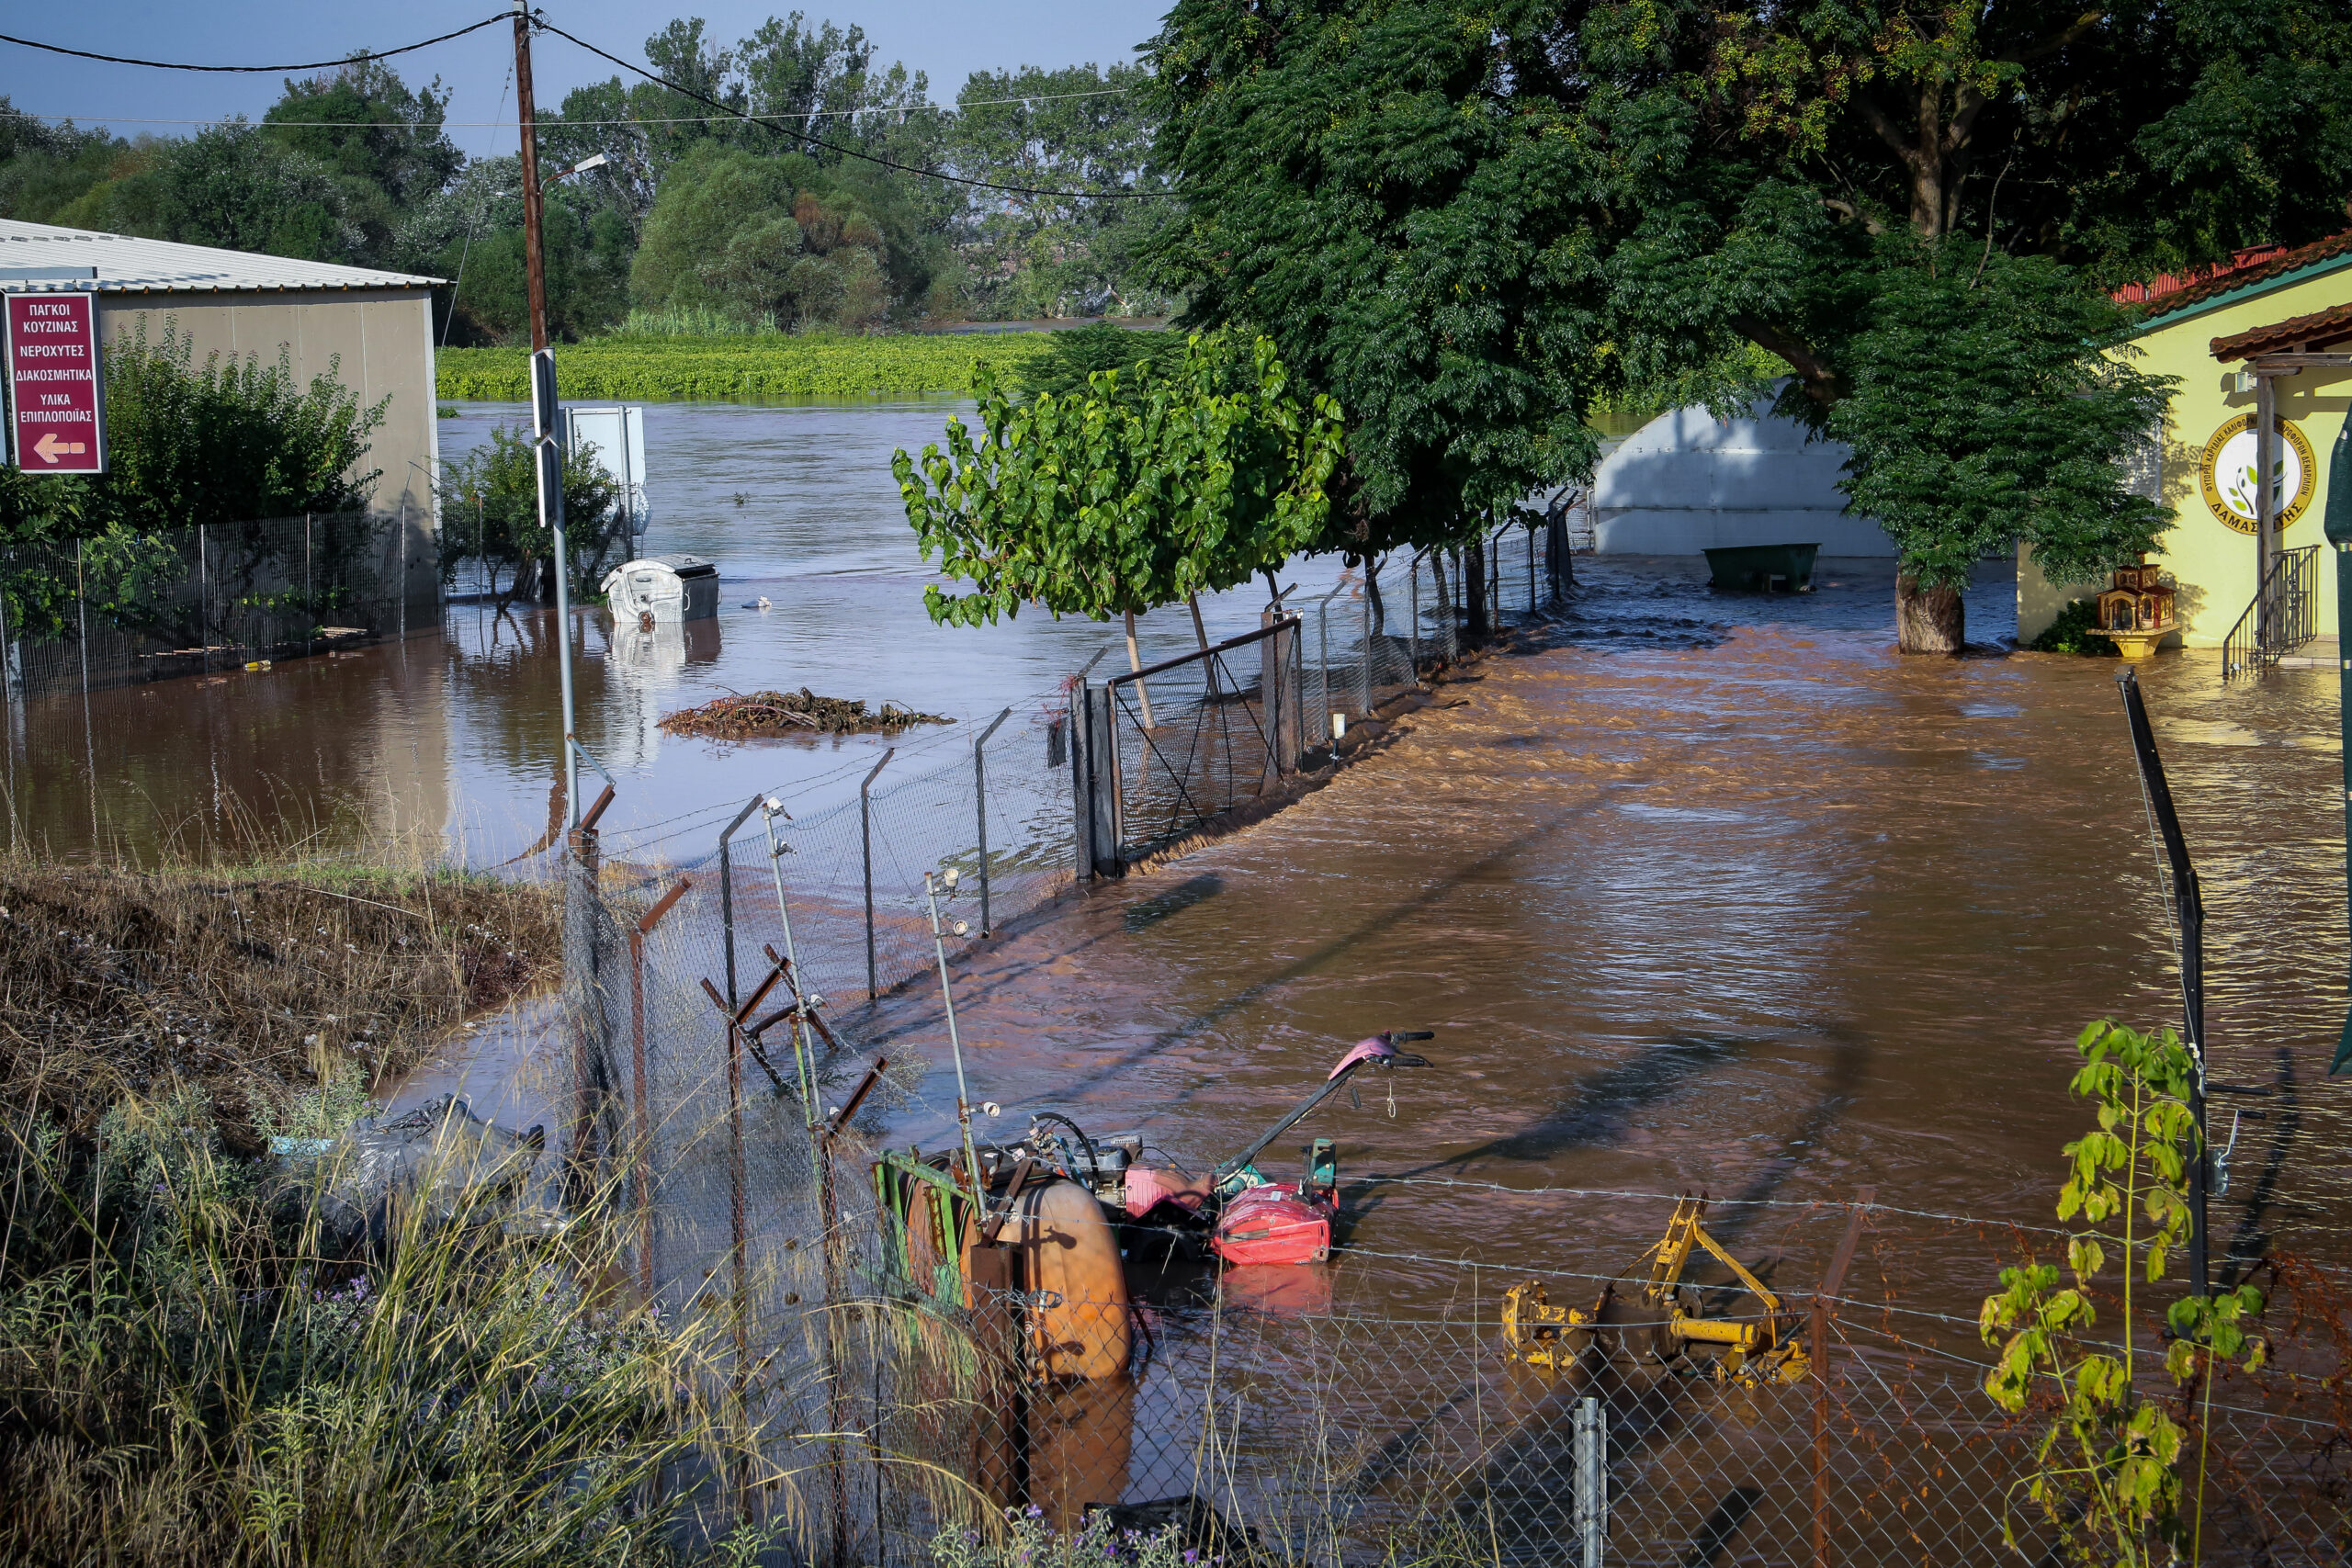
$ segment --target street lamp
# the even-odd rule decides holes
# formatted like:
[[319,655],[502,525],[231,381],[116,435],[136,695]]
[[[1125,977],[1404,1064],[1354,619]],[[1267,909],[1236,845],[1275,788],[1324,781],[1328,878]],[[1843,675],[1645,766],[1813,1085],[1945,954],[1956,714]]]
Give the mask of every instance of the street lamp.
[[608,166],[611,161],[605,153],[598,152],[549,176],[541,186],[542,192],[557,183],[576,175],[596,168]]

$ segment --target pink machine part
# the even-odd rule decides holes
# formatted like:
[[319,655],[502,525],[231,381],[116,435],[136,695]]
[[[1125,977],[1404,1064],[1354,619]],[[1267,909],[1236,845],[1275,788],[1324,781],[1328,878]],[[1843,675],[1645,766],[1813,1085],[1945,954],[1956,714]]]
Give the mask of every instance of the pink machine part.
[[1361,1041],[1337,1064],[1327,1077],[1327,1081],[1337,1078],[1361,1062],[1392,1059],[1398,1055],[1386,1035],[1376,1035]]
[[1245,1190],[1227,1201],[1211,1243],[1212,1250],[1228,1265],[1300,1265],[1323,1261],[1329,1256],[1335,1205],[1328,1195],[1311,1190],[1302,1197],[1296,1183],[1271,1183]]
[[1204,1179],[1187,1177],[1170,1169],[1131,1165],[1124,1174],[1124,1206],[1129,1217],[1140,1220],[1163,1204],[1171,1205],[1186,1213],[1197,1213],[1210,1196],[1210,1188]]

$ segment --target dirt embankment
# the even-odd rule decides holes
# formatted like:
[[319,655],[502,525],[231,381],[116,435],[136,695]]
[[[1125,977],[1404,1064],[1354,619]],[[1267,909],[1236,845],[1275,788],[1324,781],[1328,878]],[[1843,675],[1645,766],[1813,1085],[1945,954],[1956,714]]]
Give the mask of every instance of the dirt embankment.
[[410,1066],[436,1034],[467,1015],[550,982],[560,967],[560,909],[556,889],[474,876],[301,870],[274,875],[77,869],[0,863],[0,1099],[24,1111],[37,1107],[71,1130],[85,1131],[112,1104],[176,1080],[202,1088],[216,1108],[229,1145],[254,1144],[248,1107],[312,1079],[322,1062],[348,1063],[371,1077]]

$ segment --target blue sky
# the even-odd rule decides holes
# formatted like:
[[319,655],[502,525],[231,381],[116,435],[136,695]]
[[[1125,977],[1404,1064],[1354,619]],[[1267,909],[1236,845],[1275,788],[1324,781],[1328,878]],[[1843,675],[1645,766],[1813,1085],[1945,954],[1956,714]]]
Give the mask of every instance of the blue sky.
[[[73,6],[10,6],[9,32],[98,52],[209,63],[266,63],[333,58],[362,47],[380,50],[450,30],[499,10],[499,0],[420,0],[373,6],[277,0],[84,0]],[[810,17],[864,26],[881,56],[929,73],[933,99],[949,102],[969,71],[1126,60],[1155,29],[1168,0],[1034,0],[1017,5],[956,4],[945,0],[863,0],[854,6],[799,0]],[[0,90],[21,110],[110,127],[120,133],[187,134],[193,125],[145,122],[206,120],[241,113],[257,118],[281,90],[277,77],[166,72],[73,60],[0,42]],[[452,125],[451,138],[470,153],[514,149],[513,101],[498,108],[512,57],[511,31],[502,25],[395,62],[412,84],[439,76],[454,95],[449,118],[454,122],[503,121],[503,126]],[[548,19],[617,54],[641,61],[643,40],[675,14],[702,15],[709,35],[729,43],[794,6],[709,0],[671,7],[609,0],[542,0]],[[542,36],[534,50],[534,75],[541,104],[552,109],[570,87],[616,73],[563,39]]]

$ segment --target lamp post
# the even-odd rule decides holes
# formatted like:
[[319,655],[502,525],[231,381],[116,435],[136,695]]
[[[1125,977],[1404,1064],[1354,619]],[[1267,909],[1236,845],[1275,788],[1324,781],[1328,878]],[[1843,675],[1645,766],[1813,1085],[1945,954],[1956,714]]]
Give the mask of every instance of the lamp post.
[[[2347,918],[2352,918],[2352,412],[2348,412],[2334,446],[2329,465],[2328,499],[2324,520],[2324,537],[2335,551],[2338,608],[2339,726],[2345,747],[2343,781],[2346,834]],[[2348,1015],[2329,1070],[2332,1077],[2352,1064],[2352,1015]]]

